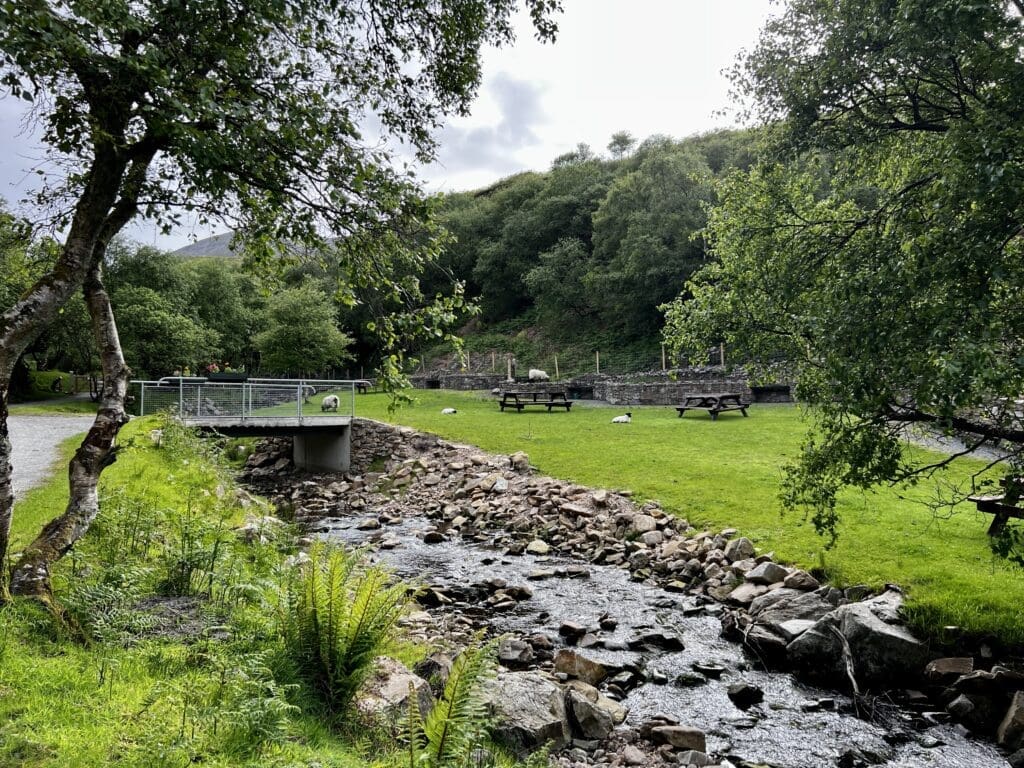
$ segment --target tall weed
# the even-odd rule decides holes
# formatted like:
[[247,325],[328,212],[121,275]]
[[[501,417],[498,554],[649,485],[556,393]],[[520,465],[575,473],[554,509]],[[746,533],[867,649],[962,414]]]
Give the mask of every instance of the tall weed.
[[375,657],[383,653],[395,635],[397,622],[408,602],[406,585],[393,581],[390,573],[379,566],[367,564],[362,553],[322,544],[312,547],[309,561],[298,575],[293,577],[286,587],[280,618],[280,632],[287,652],[301,675],[313,686],[331,714],[341,714],[349,707],[356,692],[370,671]]

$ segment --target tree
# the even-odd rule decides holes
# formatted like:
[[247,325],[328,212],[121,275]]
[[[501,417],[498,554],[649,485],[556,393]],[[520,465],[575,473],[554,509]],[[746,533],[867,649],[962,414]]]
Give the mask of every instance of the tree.
[[676,301],[668,310],[667,340],[696,351],[724,338],[735,353],[763,366],[782,356],[793,367],[799,397],[812,405],[816,423],[786,481],[784,499],[789,506],[810,505],[818,528],[835,534],[835,495],[844,485],[865,488],[882,481],[913,481],[948,464],[951,458],[916,465],[902,447],[905,426],[916,423],[965,438],[964,454],[996,443],[1009,450],[1008,475],[1021,474],[1024,427],[1012,404],[1024,390],[1024,237],[1024,32],[1021,2],[936,0],[795,1],[763,31],[760,43],[734,74],[756,113],[772,129],[771,158],[748,174],[734,173],[724,184],[707,230],[717,259],[694,280],[692,301]]
[[[113,440],[126,418],[123,404],[128,375],[104,281],[104,255],[113,237],[139,213],[170,229],[184,211],[225,218],[242,228],[254,261],[313,251],[342,264],[348,301],[357,301],[362,292],[381,288],[405,307],[401,320],[378,323],[383,344],[396,347],[405,335],[444,328],[459,295],[425,307],[407,280],[400,287],[388,282],[394,265],[403,275],[437,254],[428,209],[411,180],[393,170],[379,142],[362,140],[360,124],[372,117],[384,136],[407,142],[423,160],[433,156],[432,131],[445,113],[464,112],[480,81],[479,47],[511,41],[514,0],[442,0],[414,5],[386,0],[339,4],[333,0],[156,2],[37,0],[0,0],[0,84],[10,95],[31,101],[53,154],[69,171],[66,179],[45,191],[67,233],[55,265],[0,317],[0,563],[6,560],[11,519],[10,446],[6,421],[9,382],[14,363],[77,290],[84,290],[104,372],[97,420],[70,464],[70,501],[64,514],[47,525],[12,570],[10,590],[49,598],[49,564],[64,554],[89,526],[98,509],[96,487],[101,470],[114,459]],[[525,0],[539,37],[551,38],[558,0]],[[384,356],[391,375],[402,360],[397,352]],[[411,242],[397,236],[417,229],[427,233]]]
[[262,324],[263,330],[255,336],[255,344],[261,355],[262,368],[278,373],[320,374],[353,358],[347,351],[353,340],[337,329],[334,307],[329,297],[310,283],[276,293],[269,300]]
[[613,134],[607,147],[613,158],[613,159],[620,160],[631,152],[636,145],[637,141],[628,131],[618,131]]

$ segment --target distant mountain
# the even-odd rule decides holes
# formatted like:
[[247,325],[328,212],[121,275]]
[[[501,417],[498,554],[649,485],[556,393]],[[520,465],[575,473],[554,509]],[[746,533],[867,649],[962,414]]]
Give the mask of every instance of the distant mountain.
[[206,238],[174,251],[173,254],[184,258],[233,258],[239,255],[236,251],[232,251],[229,247],[233,233],[227,232]]

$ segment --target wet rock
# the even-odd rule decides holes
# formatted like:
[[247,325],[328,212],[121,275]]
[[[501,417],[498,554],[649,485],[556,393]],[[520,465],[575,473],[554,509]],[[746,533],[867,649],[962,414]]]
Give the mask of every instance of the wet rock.
[[725,558],[732,563],[754,557],[756,551],[752,542],[747,537],[739,537],[741,538],[731,540],[727,545],[724,551]]
[[733,589],[728,595],[728,599],[733,602],[743,605],[748,605],[756,598],[768,592],[768,587],[763,585],[747,582]]
[[1024,691],[1017,691],[1014,695],[1008,710],[997,730],[997,740],[1000,745],[1010,749],[1024,748]]
[[567,686],[567,707],[571,715],[574,731],[585,739],[605,739],[610,735],[615,726],[625,721],[627,710],[616,702],[604,696],[594,687],[580,681],[571,681]]
[[707,662],[694,662],[691,667],[697,672],[710,679],[719,679],[726,671],[724,666],[718,664]]
[[1024,749],[1021,749],[1008,756],[1007,760],[1011,768],[1024,768]]
[[424,718],[433,706],[434,698],[427,681],[411,672],[405,665],[398,661],[387,657],[377,657],[374,661],[373,670],[356,695],[355,706],[360,713],[395,724],[408,715],[410,691],[411,686]]
[[634,745],[626,745],[621,751],[620,756],[624,764],[630,766],[645,766],[649,764],[649,757],[640,749]]
[[727,694],[731,701],[740,709],[745,710],[763,701],[764,697],[764,691],[756,686],[746,682],[742,681],[728,685]]
[[559,628],[559,635],[565,638],[571,644],[575,643],[587,633],[587,626],[571,621],[564,621]]
[[525,641],[513,638],[508,638],[501,643],[498,650],[498,660],[501,665],[514,669],[523,667],[529,664],[534,658],[534,654],[533,647]]
[[601,683],[609,674],[609,670],[604,664],[586,657],[578,652],[571,649],[561,649],[554,655],[554,668],[556,672],[560,672],[595,686]]
[[443,542],[446,540],[444,535],[439,531],[433,530],[425,533],[423,537],[423,542],[427,544],[438,544]]
[[787,650],[790,660],[812,676],[830,677],[840,683],[844,675],[842,646],[832,629],[837,629],[848,641],[855,661],[859,681],[892,683],[900,673],[910,677],[923,667],[929,656],[927,646],[911,634],[901,622],[899,612],[903,596],[893,590],[863,602],[839,607],[819,620],[816,625],[790,643]]
[[629,640],[627,645],[632,649],[644,648],[657,649],[673,652],[684,650],[684,645],[683,640],[677,635],[672,633],[661,631],[652,631],[640,635]]
[[964,719],[968,717],[973,713],[975,706],[973,702],[966,695],[962,694],[958,696],[946,706],[946,710],[959,719]]
[[697,728],[683,725],[662,725],[651,729],[652,740],[656,743],[663,743],[668,744],[678,749],[693,750],[700,752],[706,752],[706,737],[703,731]]
[[676,761],[678,765],[685,766],[699,766],[701,767],[713,765],[713,761],[708,755],[701,751],[693,750],[685,750],[676,754]]
[[539,555],[547,555],[550,551],[551,547],[545,542],[539,539],[533,539],[526,547],[526,552],[530,554]]
[[947,683],[963,675],[970,674],[974,669],[974,660],[970,657],[946,657],[930,661],[925,669],[925,677],[934,682],[943,682]]
[[549,742],[555,750],[565,747],[571,738],[563,691],[554,680],[538,671],[503,672],[482,685],[482,698],[487,704],[493,720],[492,734],[495,740],[516,752],[521,757]]
[[414,673],[428,682],[435,695],[439,696],[445,687],[453,666],[453,660],[448,654],[438,651],[429,655],[414,666]]

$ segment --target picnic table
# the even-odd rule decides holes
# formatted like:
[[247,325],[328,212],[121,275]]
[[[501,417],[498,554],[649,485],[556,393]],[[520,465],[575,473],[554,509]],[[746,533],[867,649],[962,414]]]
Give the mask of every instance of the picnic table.
[[742,395],[738,393],[727,392],[725,393],[707,393],[691,395],[687,395],[683,405],[676,407],[680,419],[687,410],[696,409],[702,409],[708,411],[712,420],[716,420],[719,413],[724,411],[739,410],[745,418],[747,414],[746,409],[750,406],[742,401]]
[[1015,477],[1009,478],[1003,477],[1000,482],[1004,489],[1004,493],[981,495],[972,495],[967,498],[976,504],[978,510],[995,515],[988,531],[988,536],[997,536],[1002,532],[1010,518],[1024,519],[1024,509],[1020,506],[1024,492],[1024,477]]
[[499,407],[502,412],[507,408],[514,408],[518,413],[528,406],[544,406],[550,413],[552,408],[559,407],[565,408],[568,413],[574,401],[567,399],[565,391],[549,391],[539,390],[537,391],[502,391],[499,400]]

